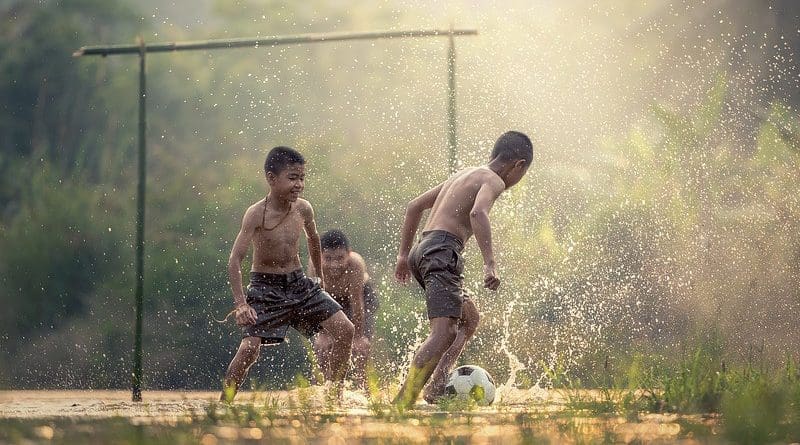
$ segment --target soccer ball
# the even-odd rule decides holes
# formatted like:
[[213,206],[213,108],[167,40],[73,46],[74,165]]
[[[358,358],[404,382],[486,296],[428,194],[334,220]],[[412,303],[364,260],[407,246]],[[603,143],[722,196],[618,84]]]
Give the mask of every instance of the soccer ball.
[[489,405],[494,401],[496,388],[493,380],[487,371],[478,366],[472,365],[465,365],[457,368],[450,373],[445,389],[446,394],[464,398],[470,398],[481,405]]

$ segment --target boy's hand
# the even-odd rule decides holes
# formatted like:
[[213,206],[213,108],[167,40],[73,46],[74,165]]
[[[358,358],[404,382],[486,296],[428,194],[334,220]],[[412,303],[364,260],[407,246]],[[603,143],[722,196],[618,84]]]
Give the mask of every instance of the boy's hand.
[[484,265],[483,269],[484,273],[484,287],[491,290],[496,291],[500,284],[500,280],[495,273],[494,266],[488,265]]
[[396,265],[395,270],[395,277],[400,283],[406,284],[410,277],[410,272],[408,264],[408,260],[406,256],[398,256]]
[[257,316],[256,312],[249,304],[245,303],[237,307],[235,311],[235,316],[237,325],[241,326],[245,326],[255,324],[257,320]]

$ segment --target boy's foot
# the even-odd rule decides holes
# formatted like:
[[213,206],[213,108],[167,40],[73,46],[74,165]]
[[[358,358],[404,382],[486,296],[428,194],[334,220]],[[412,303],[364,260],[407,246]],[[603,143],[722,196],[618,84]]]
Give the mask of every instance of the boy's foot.
[[445,395],[444,386],[436,389],[432,388],[431,384],[424,389],[423,394],[423,398],[427,403],[432,405],[437,403]]
[[233,384],[223,385],[223,390],[220,396],[220,402],[231,405],[237,392],[237,387],[235,383]]
[[437,394],[437,395],[425,393],[424,395],[423,393],[423,399],[430,405],[434,405],[438,403],[440,399],[445,395],[443,394]]

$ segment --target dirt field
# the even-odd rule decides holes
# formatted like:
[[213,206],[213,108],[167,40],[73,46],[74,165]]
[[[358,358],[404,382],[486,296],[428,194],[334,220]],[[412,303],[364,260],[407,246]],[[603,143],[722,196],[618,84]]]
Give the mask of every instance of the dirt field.
[[644,414],[633,421],[619,416],[587,417],[565,412],[565,395],[554,391],[507,391],[502,401],[490,407],[475,407],[465,411],[448,410],[420,402],[415,409],[400,416],[382,411],[365,396],[356,392],[346,392],[342,406],[333,407],[326,401],[321,388],[312,387],[305,390],[259,393],[241,392],[233,409],[216,404],[217,392],[145,391],[142,403],[132,403],[129,391],[0,391],[0,431],[0,442],[65,442],[106,440],[121,443],[153,443],[198,442],[208,445],[220,442],[265,443],[412,443],[455,442],[459,443],[604,442],[658,441],[695,443],[700,432],[703,443],[713,442],[713,425],[699,418]]

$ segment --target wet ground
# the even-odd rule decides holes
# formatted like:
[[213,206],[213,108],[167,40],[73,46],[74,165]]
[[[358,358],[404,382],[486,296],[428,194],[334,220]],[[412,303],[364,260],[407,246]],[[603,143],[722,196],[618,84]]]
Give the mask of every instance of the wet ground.
[[461,443],[466,444],[503,443],[696,443],[717,442],[715,418],[641,413],[632,418],[615,415],[590,415],[569,409],[567,399],[573,395],[540,389],[504,391],[501,401],[490,407],[428,405],[421,401],[413,410],[403,413],[392,411],[385,403],[358,392],[346,391],[341,405],[332,402],[321,388],[312,387],[293,391],[241,393],[232,408],[217,404],[218,392],[153,391],[144,393],[142,403],[132,403],[129,391],[0,391],[0,442],[37,443],[51,442],[182,443],[201,443],[206,445],[227,442],[285,444],[302,443],[335,444],[382,443]]

